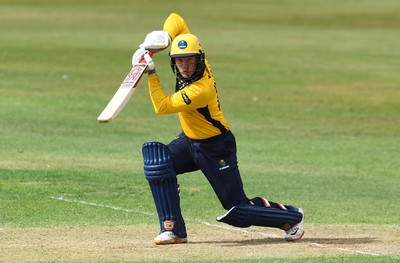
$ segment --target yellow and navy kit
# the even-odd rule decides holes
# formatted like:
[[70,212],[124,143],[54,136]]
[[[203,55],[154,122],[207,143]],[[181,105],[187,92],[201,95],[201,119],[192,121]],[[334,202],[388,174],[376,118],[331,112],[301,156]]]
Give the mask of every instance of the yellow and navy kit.
[[[259,197],[249,199],[243,190],[243,184],[238,167],[236,143],[235,137],[230,130],[220,108],[215,81],[210,66],[203,56],[204,52],[200,49],[198,58],[201,63],[195,66],[202,70],[195,71],[189,79],[183,77],[176,72],[177,67],[175,61],[177,54],[187,56],[200,47],[195,41],[186,41],[186,34],[190,33],[183,19],[178,14],[171,14],[165,22],[163,29],[175,40],[171,47],[171,68],[175,71],[177,80],[175,93],[167,95],[163,92],[158,75],[149,75],[148,79],[150,95],[156,112],[160,114],[178,113],[183,132],[167,145],[157,142],[150,142],[143,145],[144,168],[146,178],[149,182],[160,222],[161,233],[155,240],[156,244],[163,244],[166,231],[173,231],[174,240],[167,240],[164,244],[185,243],[187,239],[185,224],[180,207],[176,175],[200,170],[204,174],[218,198],[224,209],[229,211],[216,219],[220,221],[236,227],[261,226],[279,228],[287,231],[285,240],[292,241],[300,239],[303,235],[303,221],[304,215],[302,210],[291,205],[284,205]],[[185,49],[189,46],[193,48],[180,52],[174,52],[172,48]]]
[[[217,89],[215,80],[212,73],[209,63],[205,60],[206,67],[203,76],[198,80],[189,84],[181,89],[170,95],[166,95],[160,83],[159,76],[155,75],[149,75],[148,78],[149,93],[156,113],[161,114],[165,114],[178,113],[179,118],[183,132],[191,139],[198,140],[207,139],[221,134],[229,130],[228,124],[224,117],[219,104]],[[166,20],[164,24],[163,30],[167,32],[173,40],[177,36],[181,34],[191,33],[190,32],[183,18],[173,12]]]

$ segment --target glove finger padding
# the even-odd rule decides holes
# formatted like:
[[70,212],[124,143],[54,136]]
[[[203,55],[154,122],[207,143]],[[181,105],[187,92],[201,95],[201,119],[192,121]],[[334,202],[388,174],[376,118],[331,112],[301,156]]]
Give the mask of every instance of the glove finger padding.
[[148,66],[149,71],[150,70],[154,70],[155,68],[155,64],[150,55],[148,54],[150,53],[145,53],[144,56],[144,58]]
[[137,49],[139,50],[136,50],[132,57],[132,66],[134,67],[140,64],[147,64],[148,66],[146,70],[146,74],[147,73],[150,75],[157,75],[156,67],[154,62],[151,57],[151,55],[148,51],[141,48]]
[[140,62],[144,57],[144,56],[147,52],[146,50],[139,48],[140,49],[136,50],[132,57],[132,65],[133,67],[139,64],[141,64],[141,62]]

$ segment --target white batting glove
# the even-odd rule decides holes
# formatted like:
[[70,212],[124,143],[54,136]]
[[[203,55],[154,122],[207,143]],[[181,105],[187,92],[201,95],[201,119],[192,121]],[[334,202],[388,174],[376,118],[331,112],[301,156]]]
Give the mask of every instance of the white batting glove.
[[[149,54],[149,52],[148,51],[141,48],[140,48],[133,54],[132,59],[132,66],[135,67],[135,66],[140,64],[144,64],[144,63],[148,65],[146,72],[150,75],[157,75],[156,67],[154,62]],[[144,62],[143,60],[144,58]]]
[[144,54],[144,58],[148,66],[147,71],[148,74],[151,75],[157,75],[156,67],[154,62],[148,52]]
[[[155,64],[148,52],[147,50],[140,48],[137,50],[136,50],[132,57],[132,65],[133,67],[139,64],[147,63],[149,69],[152,70],[155,68]],[[143,57],[145,61],[144,62],[142,61]]]
[[140,48],[154,52],[158,52],[163,50],[167,48],[171,43],[171,39],[168,33],[163,31],[153,31],[148,34],[147,35],[144,41],[140,46]]
[[147,51],[143,49],[140,48],[136,50],[132,57],[132,65],[133,67],[139,64],[143,64],[140,62],[144,57],[144,55]]

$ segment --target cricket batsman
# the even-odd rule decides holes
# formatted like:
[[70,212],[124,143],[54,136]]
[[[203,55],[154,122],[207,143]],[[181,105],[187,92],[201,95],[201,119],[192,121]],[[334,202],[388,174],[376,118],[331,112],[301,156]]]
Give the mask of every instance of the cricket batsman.
[[[227,121],[224,117],[218,97],[217,86],[210,66],[206,58],[205,52],[198,38],[190,32],[186,23],[180,15],[173,13],[166,18],[163,26],[163,30],[150,32],[132,58],[132,65],[137,65],[143,57],[150,66],[148,70],[148,84],[149,92],[156,114],[178,114],[182,130],[178,137],[166,145],[159,142],[147,142],[143,144],[142,150],[144,162],[144,174],[149,183],[160,223],[160,231],[153,241],[158,245],[187,243],[187,234],[184,219],[181,212],[177,180],[177,175],[199,170],[204,174],[226,212],[224,215],[217,217],[217,221],[237,227],[261,226],[279,228],[286,232],[284,239],[288,241],[300,240],[304,233],[304,214],[302,209],[289,205],[284,205],[259,197],[250,199],[246,196],[238,167],[235,138]],[[170,47],[170,65],[176,79],[175,91],[168,96],[161,85],[156,67],[148,53],[160,51]]]

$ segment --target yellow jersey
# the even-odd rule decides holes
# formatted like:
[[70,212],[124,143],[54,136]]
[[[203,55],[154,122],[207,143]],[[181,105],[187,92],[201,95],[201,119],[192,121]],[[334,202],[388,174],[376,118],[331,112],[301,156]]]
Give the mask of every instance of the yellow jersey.
[[[148,79],[149,92],[156,114],[166,114],[177,113],[181,124],[182,129],[186,136],[192,139],[198,140],[207,139],[221,134],[229,130],[229,126],[223,115],[219,102],[216,84],[209,63],[205,59],[205,68],[203,76],[200,79],[189,84],[183,88],[170,95],[166,95],[160,83],[159,75],[149,75]],[[191,33],[190,32],[183,18],[173,12],[166,20],[164,24],[163,30],[169,33],[172,40],[177,36],[181,34]]]

